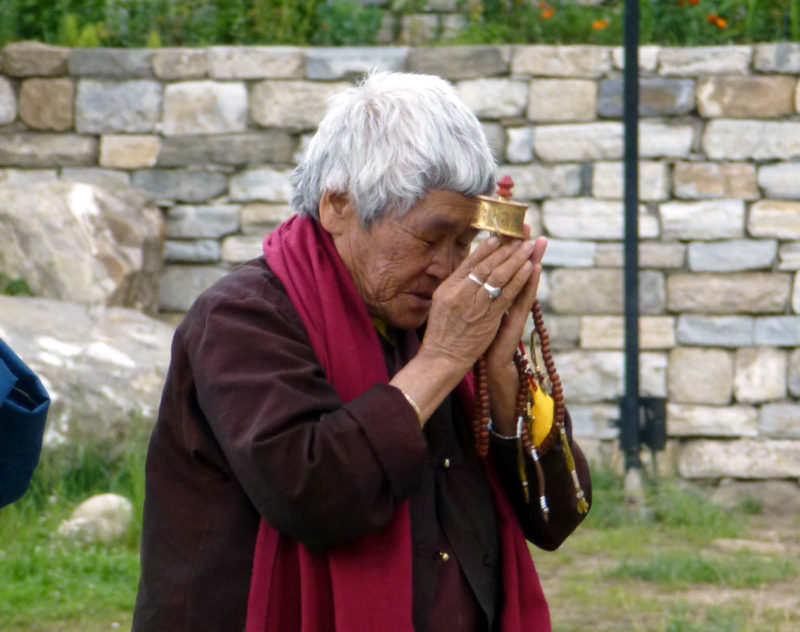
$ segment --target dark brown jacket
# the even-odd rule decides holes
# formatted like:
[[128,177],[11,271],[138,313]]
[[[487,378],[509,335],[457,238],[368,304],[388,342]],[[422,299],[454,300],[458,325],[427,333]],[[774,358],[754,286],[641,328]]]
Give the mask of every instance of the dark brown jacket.
[[[141,560],[142,570],[133,625],[134,631],[222,631],[243,629],[259,517],[313,550],[326,550],[385,526],[399,502],[410,500],[414,554],[414,619],[418,632],[434,626],[441,603],[433,603],[438,584],[446,608],[473,608],[490,628],[498,609],[498,553],[490,490],[472,449],[466,420],[454,397],[446,399],[422,431],[399,389],[380,383],[344,406],[315,358],[302,324],[282,286],[261,258],[238,268],[200,296],[175,333],[170,368],[148,454]],[[514,442],[495,440],[491,450],[527,537],[542,548],[555,549],[583,519],[576,511],[571,481],[557,448],[543,459],[552,509],[549,524],[542,521],[536,503],[525,505],[517,478]],[[390,376],[412,357],[418,343],[414,332],[401,333],[396,345],[383,344]],[[584,489],[591,494],[587,464],[576,444],[574,452]],[[442,564],[443,556],[459,563]]]

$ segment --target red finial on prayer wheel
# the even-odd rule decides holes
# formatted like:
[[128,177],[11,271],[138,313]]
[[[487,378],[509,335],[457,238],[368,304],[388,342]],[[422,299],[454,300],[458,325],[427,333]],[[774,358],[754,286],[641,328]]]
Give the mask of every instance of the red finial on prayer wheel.
[[510,198],[512,194],[511,191],[514,186],[514,182],[510,176],[506,174],[497,182],[497,187],[496,191],[497,195],[501,198]]

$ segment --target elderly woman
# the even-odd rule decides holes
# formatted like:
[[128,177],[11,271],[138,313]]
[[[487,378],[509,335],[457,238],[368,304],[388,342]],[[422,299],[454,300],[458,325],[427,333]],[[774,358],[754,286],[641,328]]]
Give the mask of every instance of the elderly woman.
[[[142,573],[134,620],[134,630],[371,631],[549,630],[549,614],[524,538],[546,549],[556,549],[580,521],[571,479],[558,445],[540,460],[548,482],[549,520],[523,494],[518,471],[515,409],[519,378],[513,356],[535,297],[545,242],[489,237],[472,250],[475,196],[493,191],[495,165],[479,123],[450,85],[437,77],[379,72],[334,98],[293,177],[295,215],[265,238],[264,256],[239,267],[199,297],[176,332],[162,403],[149,450],[142,548]],[[493,428],[489,458],[478,457],[471,440],[472,366],[484,355]],[[588,468],[579,447],[571,444],[580,480],[589,496]]]

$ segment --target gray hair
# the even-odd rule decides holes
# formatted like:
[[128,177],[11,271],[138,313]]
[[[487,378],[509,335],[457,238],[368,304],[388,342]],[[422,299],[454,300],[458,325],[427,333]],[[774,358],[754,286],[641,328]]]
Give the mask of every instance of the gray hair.
[[319,218],[318,206],[324,191],[347,195],[357,210],[363,226],[392,212],[401,216],[429,191],[435,189],[454,191],[466,196],[491,193],[495,180],[495,162],[478,119],[461,100],[452,84],[436,76],[404,73],[376,72],[369,75],[358,85],[336,95],[329,100],[326,114],[306,149],[304,157],[292,175],[292,205],[298,212]]

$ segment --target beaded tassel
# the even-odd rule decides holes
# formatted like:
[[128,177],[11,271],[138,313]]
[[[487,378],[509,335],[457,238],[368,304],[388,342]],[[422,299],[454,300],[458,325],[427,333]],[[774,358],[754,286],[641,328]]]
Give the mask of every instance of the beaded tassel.
[[[527,427],[526,423],[528,402],[527,379],[524,373],[524,359],[518,350],[514,356],[515,363],[518,369],[519,375],[519,386],[515,410],[515,414],[517,419],[517,436],[520,438],[527,436]],[[529,502],[530,495],[527,477],[527,469],[525,463],[525,453],[526,447],[524,441],[518,441],[518,467],[520,479],[523,487],[523,491],[526,503]]]
[[572,478],[577,500],[577,511],[582,514],[588,513],[589,507],[579,481],[575,465],[574,458],[571,451],[565,429],[562,425],[560,432],[561,443],[564,450],[565,458],[567,466]]
[[551,383],[552,395],[554,402],[554,424],[558,429],[567,466],[573,481],[576,495],[578,512],[584,514],[588,512],[588,504],[578,478],[574,460],[564,426],[565,408],[562,385],[553,360],[549,339],[549,335],[544,327],[543,317],[538,300],[534,300],[532,315],[535,329],[540,339],[540,346],[547,373]]
[[[549,508],[546,497],[545,480],[544,473],[539,458],[539,451],[532,443],[528,429],[525,416],[519,416],[519,425],[520,443],[523,448],[525,454],[529,456],[534,465],[536,471],[537,477],[540,510],[545,521],[549,520]],[[526,493],[526,501],[529,501],[529,493]],[[523,376],[521,372],[520,379],[522,380]],[[522,470],[525,470],[523,462]]]

